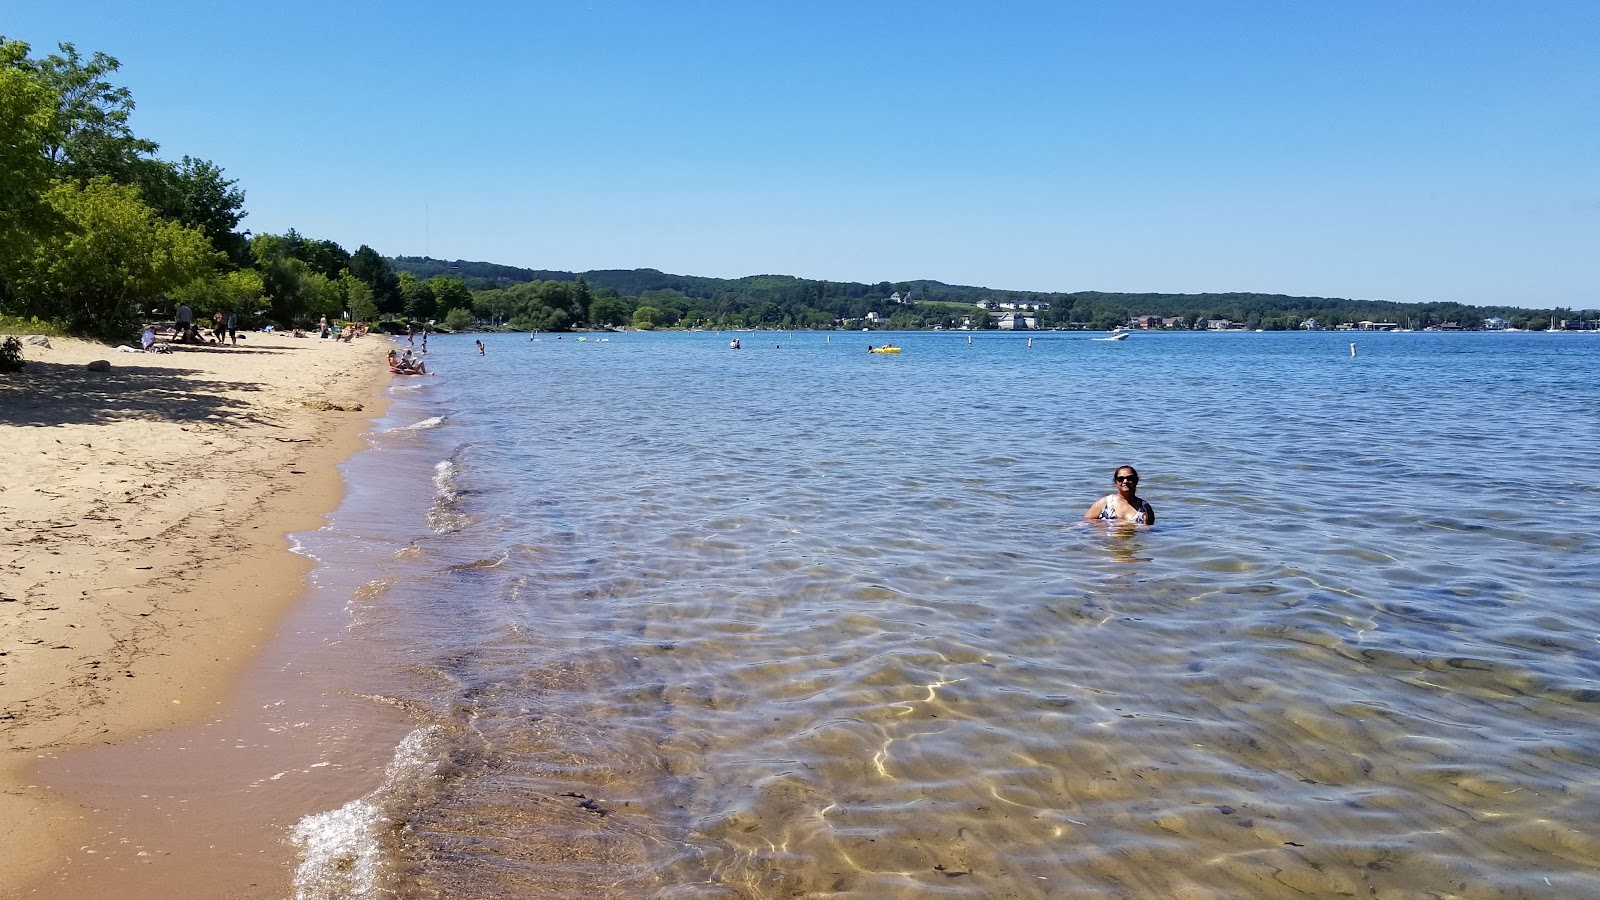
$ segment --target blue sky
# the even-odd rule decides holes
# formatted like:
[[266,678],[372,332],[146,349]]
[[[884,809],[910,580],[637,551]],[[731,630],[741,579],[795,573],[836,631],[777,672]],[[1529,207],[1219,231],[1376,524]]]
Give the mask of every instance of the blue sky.
[[1595,308],[1600,295],[1600,3],[1360,2],[1311,3],[755,2],[306,3],[12,2],[0,17],[0,32],[46,54],[61,40],[115,55],[138,104],[134,127],[172,159],[187,154],[215,161],[247,191],[247,228],[333,239],[346,246],[555,269],[652,267],[675,273],[729,277],[767,273],[870,282],[918,279],[1043,291],[1251,291],[1398,300]]

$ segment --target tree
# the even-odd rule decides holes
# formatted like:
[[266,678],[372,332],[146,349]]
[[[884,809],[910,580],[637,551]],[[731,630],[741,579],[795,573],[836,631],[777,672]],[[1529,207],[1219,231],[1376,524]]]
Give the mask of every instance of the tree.
[[[251,261],[246,238],[234,232],[243,216],[244,193],[235,187],[238,181],[223,178],[223,169],[208,161],[186,156],[178,164],[161,163],[152,170],[153,177],[144,185],[147,202],[165,216],[202,231],[217,249],[223,251],[235,266],[248,266]],[[348,254],[339,249],[343,257],[339,269],[348,263]]]
[[250,248],[263,279],[265,294],[269,302],[270,316],[281,325],[304,324],[323,314],[323,310],[330,306],[335,308],[335,314],[342,308],[341,297],[329,304],[327,295],[328,279],[292,253],[302,241],[292,230],[288,235],[257,235],[250,243]]
[[573,294],[573,308],[579,311],[580,315],[588,313],[592,300],[591,294],[584,276],[580,274],[576,277]]
[[399,290],[403,300],[403,311],[407,319],[413,320],[434,318],[438,308],[431,283],[417,279],[411,272],[402,272],[399,276]]
[[407,314],[419,318],[433,318],[437,309],[465,308],[472,306],[472,295],[460,277],[441,275],[428,280],[427,285],[431,291],[433,302],[430,307],[413,315],[408,298]]
[[473,315],[465,308],[451,308],[446,314],[443,321],[446,327],[452,331],[461,331],[471,327],[474,323]]
[[654,328],[661,317],[661,310],[651,306],[641,306],[633,312],[632,323],[634,327],[643,330],[649,330]]
[[105,77],[121,68],[119,61],[105,53],[97,52],[85,63],[72,43],[58,44],[59,52],[31,65],[57,97],[44,150],[45,157],[62,175],[84,181],[103,175],[121,183],[145,185],[151,175],[149,156],[159,148],[156,143],[134,136],[128,122],[135,105],[129,89],[112,85]]
[[55,94],[30,67],[27,58],[28,44],[0,39],[0,278],[4,277],[4,261],[15,259],[26,244],[50,229],[50,208],[43,198],[49,185],[50,167],[44,149],[50,130],[56,102]]
[[628,304],[616,296],[598,296],[590,302],[588,317],[590,322],[598,325],[609,326],[617,326],[625,324],[629,319],[630,314]]
[[399,281],[386,259],[364,243],[349,259],[348,267],[352,275],[366,283],[372,290],[374,302],[381,313],[393,315],[402,312],[404,301],[399,289]]
[[44,199],[69,226],[40,240],[18,262],[13,289],[29,313],[59,322],[69,331],[115,338],[128,337],[140,318],[140,305],[206,274],[220,260],[201,232],[162,218],[140,201],[138,189],[99,176],[84,184],[58,182],[48,190]]
[[252,267],[224,273],[210,272],[170,292],[171,299],[188,303],[202,320],[218,309],[233,309],[243,318],[252,318],[263,313],[267,307],[264,295],[264,281],[261,273]]
[[345,316],[354,321],[369,322],[376,318],[377,312],[370,288],[363,282],[351,275],[348,271],[344,271],[333,283],[342,301],[342,306]]

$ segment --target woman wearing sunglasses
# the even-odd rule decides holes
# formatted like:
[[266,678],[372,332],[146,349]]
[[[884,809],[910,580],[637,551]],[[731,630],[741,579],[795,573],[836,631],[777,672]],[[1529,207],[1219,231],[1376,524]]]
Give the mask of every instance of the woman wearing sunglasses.
[[1122,466],[1117,469],[1114,475],[1115,493],[1107,495],[1094,503],[1085,514],[1085,519],[1132,524],[1154,525],[1155,515],[1151,505],[1137,495],[1139,476],[1133,466]]

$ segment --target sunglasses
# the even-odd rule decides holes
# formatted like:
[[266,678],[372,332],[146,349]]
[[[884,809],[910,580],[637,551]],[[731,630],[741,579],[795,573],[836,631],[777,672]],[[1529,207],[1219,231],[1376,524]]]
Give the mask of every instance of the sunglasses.
[[1118,475],[1113,477],[1116,482],[1126,482],[1137,483],[1139,480],[1137,476],[1124,476]]

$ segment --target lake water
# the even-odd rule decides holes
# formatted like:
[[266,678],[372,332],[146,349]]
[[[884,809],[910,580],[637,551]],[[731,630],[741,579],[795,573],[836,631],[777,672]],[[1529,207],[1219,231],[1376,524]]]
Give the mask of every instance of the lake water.
[[[329,583],[348,582],[339,630],[374,698],[412,723],[363,798],[301,820],[296,888],[302,897],[1011,897],[1600,897],[1600,336],[1550,334],[1139,334],[1115,344],[1067,334],[855,333],[504,336],[435,338],[429,358],[437,377],[395,380],[396,404],[347,474],[352,492],[326,529],[301,538]],[[1158,526],[1112,530],[1080,519],[1123,463],[1139,467]],[[864,352],[888,338],[905,349],[898,357]]]

